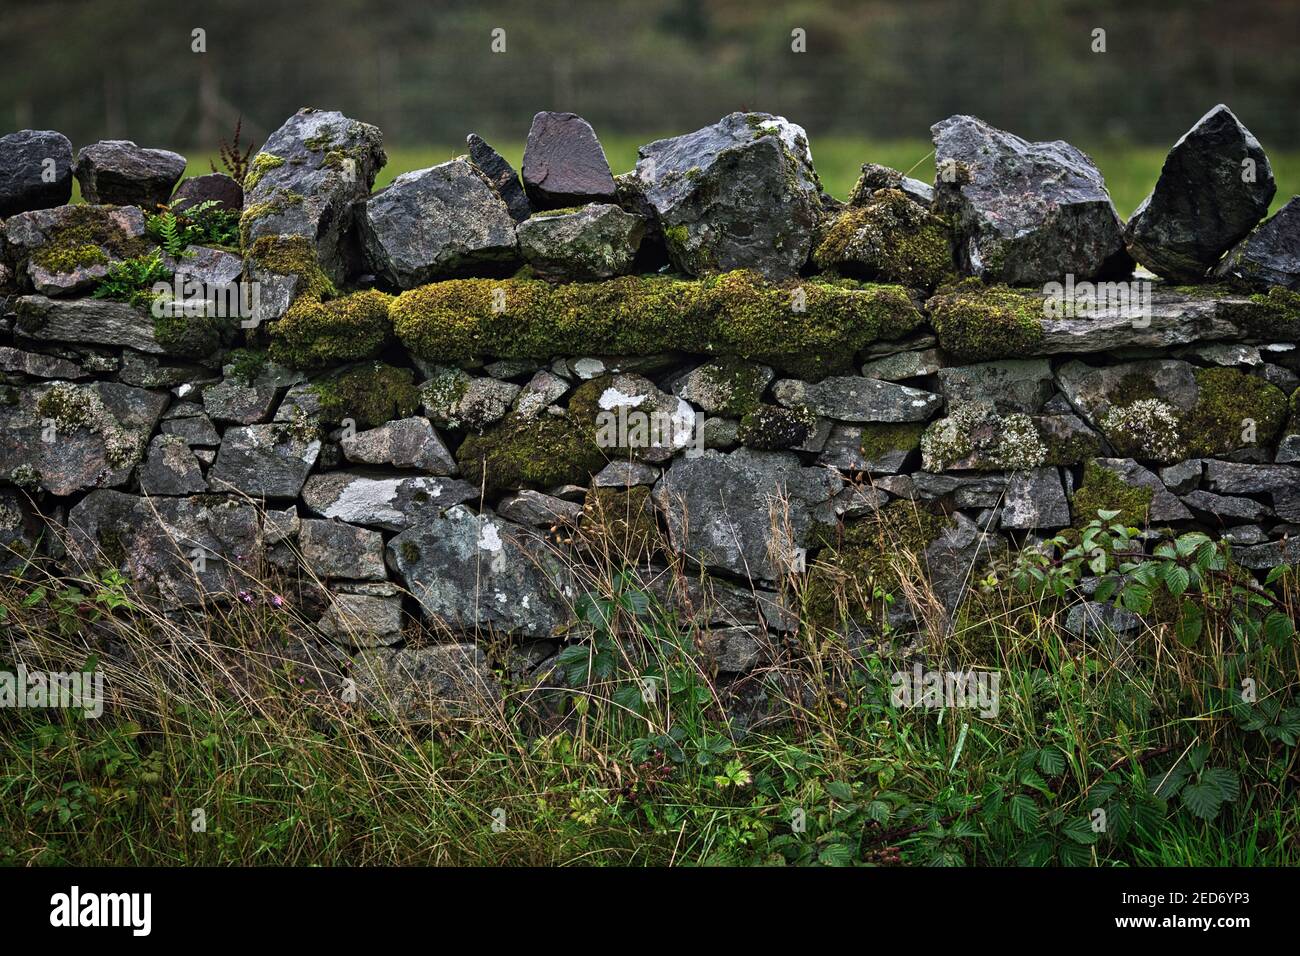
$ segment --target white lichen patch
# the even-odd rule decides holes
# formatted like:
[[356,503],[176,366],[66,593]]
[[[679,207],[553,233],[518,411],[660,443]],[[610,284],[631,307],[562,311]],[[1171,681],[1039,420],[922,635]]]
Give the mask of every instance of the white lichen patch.
[[1173,460],[1183,457],[1184,446],[1178,416],[1174,408],[1167,403],[1157,399],[1142,399],[1123,407],[1112,407],[1101,423],[1102,429],[1114,444],[1129,453],[1143,452],[1143,457],[1165,460]]

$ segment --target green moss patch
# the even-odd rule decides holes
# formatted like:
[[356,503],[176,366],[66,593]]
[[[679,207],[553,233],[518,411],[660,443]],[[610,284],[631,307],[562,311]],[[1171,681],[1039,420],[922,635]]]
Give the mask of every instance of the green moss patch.
[[761,404],[742,417],[737,434],[740,442],[747,447],[760,450],[779,450],[792,448],[804,443],[816,428],[817,418],[813,412],[804,408],[790,408]]
[[873,461],[891,452],[901,450],[911,451],[919,449],[922,435],[926,428],[926,423],[868,423],[862,426],[862,432],[860,449],[864,458]]
[[360,429],[377,427],[389,421],[410,416],[420,407],[420,397],[412,370],[376,362],[313,383],[312,387],[320,399],[322,421],[335,425],[346,419],[352,419]]
[[977,280],[967,280],[927,301],[932,324],[942,347],[956,358],[966,361],[979,361],[1032,354],[1034,345],[1042,338],[1042,299],[1038,293],[1004,286],[985,286]]
[[636,557],[656,549],[659,538],[659,529],[649,487],[638,486],[629,488],[590,488],[585,499],[579,529],[585,544],[603,552],[606,548],[623,557]]
[[855,352],[875,341],[900,337],[922,323],[921,314],[902,287],[816,281],[771,283],[751,272],[739,271],[705,279],[687,280],[661,276],[622,277],[601,282],[553,285],[536,279],[460,279],[427,285],[399,295],[390,308],[396,334],[410,351],[429,361],[452,362],[481,357],[546,359],[565,354],[647,355],[673,350],[740,357],[773,365],[798,375],[817,377],[850,368]]
[[1120,512],[1115,520],[1129,526],[1142,527],[1146,525],[1148,512],[1154,496],[1154,489],[1127,485],[1118,474],[1090,460],[1085,464],[1082,484],[1071,497],[1072,513],[1077,524],[1083,526],[1097,519],[1099,510],[1112,510]]
[[320,267],[314,246],[306,237],[290,235],[262,236],[253,243],[247,254],[248,261],[254,268],[281,275],[296,276],[302,280],[303,290],[301,294],[320,299],[337,295],[337,289]]
[[513,415],[483,434],[467,436],[456,453],[456,459],[465,478],[472,483],[484,485],[491,492],[513,490],[527,486],[549,487],[561,484],[588,482],[592,473],[604,466],[606,459],[587,431],[568,418],[548,415],[529,417]]
[[271,330],[270,354],[275,361],[292,368],[315,369],[338,363],[370,358],[378,355],[392,334],[388,310],[393,297],[376,290],[365,290],[322,302],[310,296],[300,296]]
[[1239,448],[1272,444],[1280,435],[1288,414],[1288,401],[1284,392],[1262,378],[1233,368],[1200,368],[1195,373],[1198,389],[1198,400],[1183,429],[1187,442],[1187,457],[1201,457],[1227,453]]
[[39,267],[53,273],[67,273],[79,268],[106,264],[112,259],[124,260],[146,255],[155,247],[147,239],[131,236],[124,232],[111,217],[109,207],[90,205],[76,205],[68,208],[59,224],[48,232],[45,243],[31,254],[30,261]]
[[896,189],[877,190],[865,204],[846,208],[836,218],[820,239],[813,253],[814,264],[821,270],[861,279],[877,279],[931,290],[955,273],[951,230],[947,221],[929,212]]

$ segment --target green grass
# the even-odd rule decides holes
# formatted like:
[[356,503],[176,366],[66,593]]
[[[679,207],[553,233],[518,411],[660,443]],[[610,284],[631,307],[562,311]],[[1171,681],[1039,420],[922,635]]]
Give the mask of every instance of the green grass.
[[[854,664],[835,630],[803,625],[793,645],[756,676],[779,700],[781,687],[803,686],[785,702],[786,721],[745,735],[721,716],[725,687],[694,652],[697,632],[669,615],[621,560],[617,545],[592,557],[579,610],[593,626],[593,643],[569,645],[565,680],[504,681],[505,702],[477,716],[403,725],[365,706],[342,704],[335,686],[294,652],[295,607],[211,607],[201,630],[191,630],[136,603],[117,577],[83,581],[77,593],[0,580],[0,615],[15,643],[0,647],[0,671],[20,652],[28,665],[76,667],[93,652],[77,633],[113,634],[114,651],[103,658],[110,698],[103,718],[90,721],[70,712],[0,710],[0,864],[835,865],[1295,865],[1300,862],[1300,804],[1294,784],[1298,746],[1244,725],[1222,688],[1235,688],[1234,666],[1258,679],[1262,700],[1293,707],[1300,687],[1295,629],[1242,636],[1207,612],[1205,634],[1186,645],[1157,622],[1129,641],[1072,638],[1060,625],[1070,599],[1018,591],[1006,573],[984,579],[954,630],[927,631],[930,668],[996,670],[1001,676],[998,714],[983,716],[970,709],[905,709],[890,703],[891,673],[912,663],[876,657]],[[1153,797],[1155,786],[1186,767],[1200,749],[1204,765],[1240,778],[1240,795],[1199,816],[1185,797]],[[1272,585],[1277,601],[1294,618],[1300,595],[1294,574]],[[643,698],[638,677],[657,681],[655,699]],[[1098,806],[1108,814],[1103,832],[1092,828]],[[547,707],[539,704],[538,688],[553,688]],[[195,810],[203,811],[206,828],[194,831]]]

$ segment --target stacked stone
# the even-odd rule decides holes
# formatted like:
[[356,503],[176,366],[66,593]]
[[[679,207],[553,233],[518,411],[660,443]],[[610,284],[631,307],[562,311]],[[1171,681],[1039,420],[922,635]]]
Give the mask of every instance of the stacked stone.
[[[868,607],[830,607],[828,581],[899,575],[888,561],[901,540],[914,554],[942,615],[954,614],[984,567],[1000,555],[1119,508],[1151,547],[1170,534],[1199,528],[1233,541],[1235,560],[1252,571],[1300,561],[1300,295],[1296,200],[1264,221],[1275,188],[1263,149],[1225,107],[1216,107],[1174,146],[1149,200],[1123,224],[1091,159],[1066,143],[1031,143],[968,116],[937,123],[935,187],[869,163],[846,205],[823,195],[804,130],[776,115],[737,112],[700,131],[642,146],[635,172],[613,176],[592,126],[568,112],[536,115],[520,173],[473,133],[467,155],[372,188],[386,158],[378,129],[338,113],[303,109],[269,137],[242,184],[200,176],[174,190],[185,159],[116,140],[73,151],[58,133],[26,131],[0,139],[0,565],[12,571],[34,557],[72,569],[113,564],[170,613],[250,597],[269,575],[291,581],[318,625],[298,638],[332,649],[341,670],[415,708],[429,689],[451,708],[480,706],[497,694],[492,667],[552,678],[558,653],[575,636],[584,557],[595,535],[615,536],[699,636],[700,653],[724,676],[755,670],[800,623],[788,597],[793,574],[806,586],[805,621],[836,629],[855,650],[873,647],[884,623]],[[192,248],[173,270],[203,284],[248,283],[257,305],[251,314],[155,315],[150,307],[92,297],[112,265],[153,252],[144,213],[209,197],[242,210],[240,249]],[[892,628],[912,628],[934,611],[900,598],[886,612]],[[1132,629],[1137,620],[1084,604],[1071,622]],[[675,556],[706,572],[682,581],[666,571]],[[508,663],[487,654],[503,640],[516,650]],[[87,202],[68,206],[74,173]]]

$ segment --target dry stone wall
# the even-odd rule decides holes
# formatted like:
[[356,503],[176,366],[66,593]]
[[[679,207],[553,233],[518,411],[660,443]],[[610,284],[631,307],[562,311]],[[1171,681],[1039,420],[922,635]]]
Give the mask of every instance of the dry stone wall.
[[[24,131],[0,138],[0,568],[13,575],[43,564],[73,574],[115,569],[168,614],[200,613],[217,601],[299,601],[316,623],[303,635],[363,687],[436,694],[453,709],[494,694],[494,666],[545,676],[563,645],[582,636],[577,612],[596,538],[617,539],[724,675],[743,675],[807,625],[830,625],[854,648],[933,620],[934,607],[834,598],[898,580],[900,547],[915,551],[940,615],[956,615],[981,569],[1114,508],[1153,546],[1169,532],[1197,528],[1231,540],[1237,562],[1255,573],[1300,560],[1300,206],[1295,198],[1265,220],[1275,188],[1263,148],[1226,107],[1217,106],[1174,146],[1150,197],[1125,225],[1091,159],[1066,143],[1032,143],[963,115],[934,126],[938,175],[932,186],[869,163],[846,204],[822,191],[804,130],[781,117],[749,112],[642,148],[635,171],[613,176],[592,127],[572,113],[537,114],[520,174],[473,133],[467,155],[371,189],[386,159],[379,129],[337,113],[302,109],[270,137],[239,183],[221,174],[185,180],[178,154],[116,140],[73,149],[57,132]],[[74,174],[85,202],[68,205]],[[1135,622],[1106,611],[1117,631]]]

